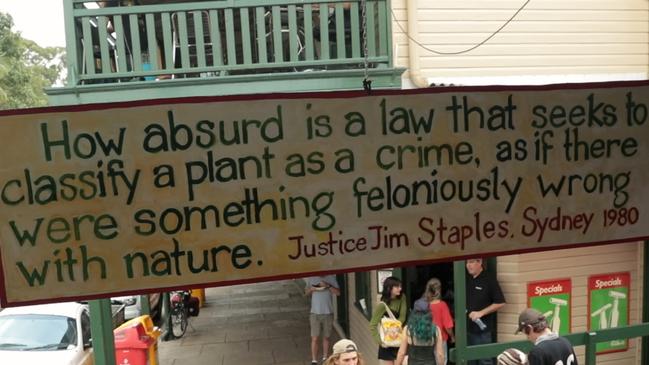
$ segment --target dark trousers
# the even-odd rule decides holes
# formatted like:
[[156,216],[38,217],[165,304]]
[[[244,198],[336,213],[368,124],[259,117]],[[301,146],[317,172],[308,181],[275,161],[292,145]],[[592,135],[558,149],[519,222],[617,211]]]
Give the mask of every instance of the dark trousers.
[[[486,331],[479,333],[473,333],[469,332],[467,333],[468,337],[468,346],[476,345],[487,344],[491,343],[492,336],[490,331]],[[495,360],[490,358],[488,359],[470,360],[467,365],[491,365],[495,364]]]

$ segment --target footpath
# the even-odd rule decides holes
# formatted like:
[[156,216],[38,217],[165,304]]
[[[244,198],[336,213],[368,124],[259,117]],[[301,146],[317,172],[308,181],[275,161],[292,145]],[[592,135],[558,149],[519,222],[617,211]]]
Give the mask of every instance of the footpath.
[[[180,339],[159,343],[159,364],[164,365],[302,365],[310,364],[310,341],[309,320],[310,298],[303,296],[303,280],[290,280],[205,289],[206,300],[197,317],[191,317],[186,334]],[[332,339],[332,344],[338,340],[335,330]]]

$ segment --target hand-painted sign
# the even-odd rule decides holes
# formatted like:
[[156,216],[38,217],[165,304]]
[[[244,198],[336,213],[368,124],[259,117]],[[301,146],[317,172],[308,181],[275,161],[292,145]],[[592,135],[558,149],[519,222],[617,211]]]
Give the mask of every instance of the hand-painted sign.
[[529,87],[451,88],[403,91],[346,92],[179,99],[0,112],[0,243],[4,300],[9,304],[96,297],[119,293],[184,286],[217,285],[393,266],[406,262],[422,262],[475,255],[643,239],[649,236],[649,214],[640,214],[649,204],[648,113],[649,82]]
[[[629,315],[630,273],[626,272],[591,276],[588,279],[588,286],[589,296],[588,305],[590,317],[588,323],[589,331],[596,331],[601,329],[614,328],[621,326],[625,326],[629,324]],[[620,351],[625,351],[628,347],[628,339],[620,339],[603,342],[597,344],[597,353],[602,353]]]
[[563,335],[570,333],[571,329],[571,279],[558,279],[553,280],[534,282],[528,283],[527,288],[528,306],[537,310],[545,315],[549,326],[553,332]]

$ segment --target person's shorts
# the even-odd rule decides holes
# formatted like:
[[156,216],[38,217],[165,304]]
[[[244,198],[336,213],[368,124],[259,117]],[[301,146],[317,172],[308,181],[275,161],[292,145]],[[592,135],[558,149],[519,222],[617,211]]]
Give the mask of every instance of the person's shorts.
[[390,347],[386,348],[381,346],[379,346],[378,353],[378,359],[383,360],[392,361],[396,359],[399,347]]
[[311,337],[317,337],[321,335],[327,338],[331,336],[333,325],[333,314],[316,314],[310,313],[310,319]]

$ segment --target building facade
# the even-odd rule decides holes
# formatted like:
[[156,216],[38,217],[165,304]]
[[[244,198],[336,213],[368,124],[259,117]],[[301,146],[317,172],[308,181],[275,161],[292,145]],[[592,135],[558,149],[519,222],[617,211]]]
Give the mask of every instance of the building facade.
[[[52,106],[147,99],[256,93],[360,89],[366,76],[373,80],[373,88],[407,88],[452,85],[536,84],[646,79],[649,69],[649,4],[639,0],[605,1],[514,0],[428,1],[419,0],[333,1],[278,1],[269,6],[263,1],[217,2],[160,0],[156,1],[108,1],[64,0],[69,73],[67,86],[48,90]],[[628,324],[642,323],[645,243],[632,242],[491,257],[488,269],[498,276],[508,303],[498,314],[497,342],[521,341],[522,337],[513,335],[519,311],[531,304],[530,283],[566,280],[570,283],[569,333],[586,332],[590,324],[591,279],[618,272],[627,276]],[[421,295],[422,285],[431,276],[441,276],[447,291],[454,287],[454,264],[437,262],[427,265],[350,273],[339,276],[345,287],[337,308],[339,330],[355,340],[371,365],[375,363],[376,344],[372,341],[368,326],[372,308],[377,304],[381,277],[392,274],[402,277],[410,304]],[[640,341],[632,338],[624,348],[597,356],[597,364],[640,364],[642,360]],[[580,363],[584,363],[584,347],[577,347]]]

